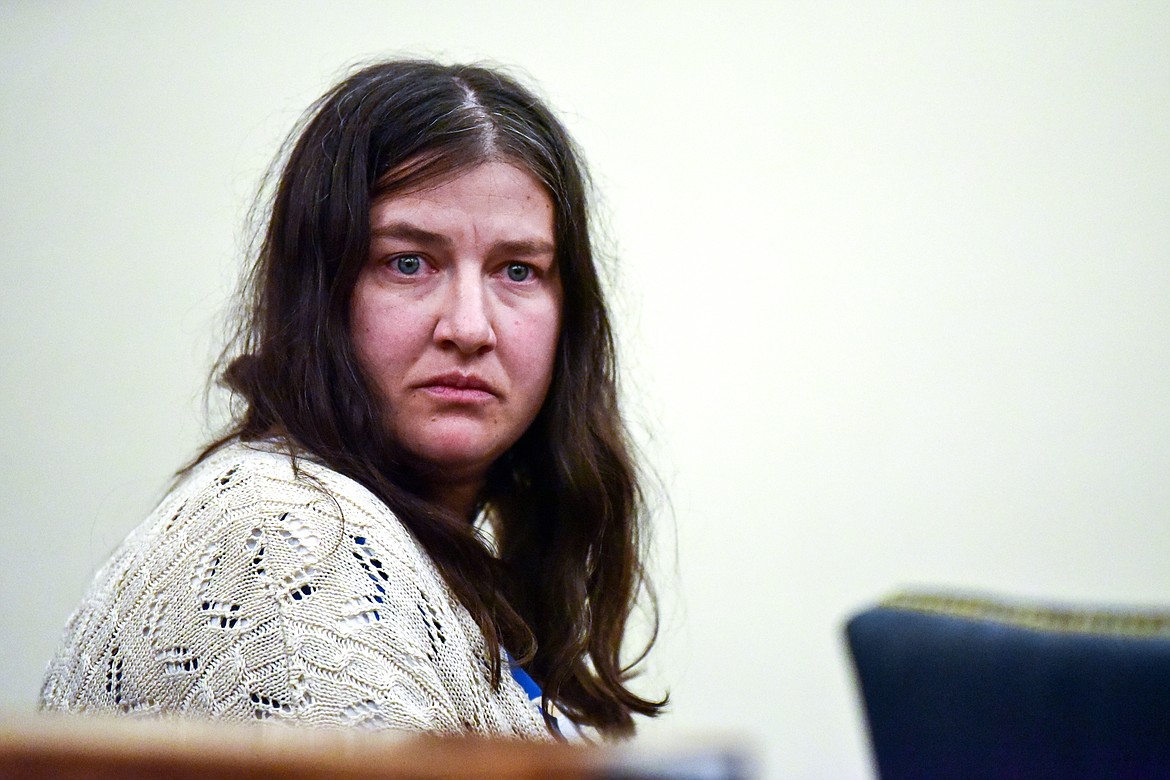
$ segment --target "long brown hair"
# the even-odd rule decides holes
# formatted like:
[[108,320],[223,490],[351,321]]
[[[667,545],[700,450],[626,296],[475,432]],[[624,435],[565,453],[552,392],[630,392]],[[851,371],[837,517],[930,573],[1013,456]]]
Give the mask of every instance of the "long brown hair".
[[[640,594],[654,601],[644,577],[640,531],[644,511],[637,473],[618,406],[613,337],[593,255],[587,199],[588,179],[568,133],[540,100],[512,79],[491,68],[393,60],[363,68],[337,85],[313,105],[292,137],[274,189],[267,224],[244,289],[244,312],[236,337],[216,370],[237,401],[232,427],[203,453],[234,437],[249,441],[279,433],[291,444],[368,487],[415,534],[486,637],[495,684],[499,681],[501,648],[507,648],[543,686],[546,708],[554,703],[574,720],[616,735],[633,731],[632,714],[656,715],[665,703],[636,696],[627,686],[632,671],[621,660],[626,623]],[[555,205],[554,236],[565,297],[552,387],[533,425],[491,469],[479,504],[494,520],[497,554],[493,555],[468,521],[423,498],[421,475],[380,424],[379,403],[354,354],[349,323],[350,298],[369,249],[371,204],[377,199],[416,188],[489,160],[505,160],[530,171],[547,189]]]

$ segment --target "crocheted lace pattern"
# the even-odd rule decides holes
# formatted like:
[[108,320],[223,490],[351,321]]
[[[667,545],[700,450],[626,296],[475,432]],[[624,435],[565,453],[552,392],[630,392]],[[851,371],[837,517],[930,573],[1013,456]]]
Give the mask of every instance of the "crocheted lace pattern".
[[67,627],[61,648],[48,667],[40,702],[44,710],[192,715],[224,720],[279,720],[317,726],[346,726],[549,739],[541,713],[505,667],[498,690],[492,688],[483,635],[413,536],[378,499],[357,483],[303,457],[294,471],[290,457],[271,446],[236,443],[222,448],[185,476],[144,523],[131,533],[97,576]]

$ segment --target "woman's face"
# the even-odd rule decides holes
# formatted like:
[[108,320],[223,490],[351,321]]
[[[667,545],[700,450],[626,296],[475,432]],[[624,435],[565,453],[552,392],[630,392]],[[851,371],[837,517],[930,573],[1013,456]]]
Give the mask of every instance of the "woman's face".
[[356,284],[351,303],[351,325],[358,362],[377,391],[388,432],[402,448],[438,473],[436,492],[452,489],[479,490],[489,466],[517,441],[542,407],[552,376],[561,320],[562,286],[555,260],[553,203],[542,186],[526,171],[504,162],[487,162],[427,188],[378,200],[372,205],[370,254]]

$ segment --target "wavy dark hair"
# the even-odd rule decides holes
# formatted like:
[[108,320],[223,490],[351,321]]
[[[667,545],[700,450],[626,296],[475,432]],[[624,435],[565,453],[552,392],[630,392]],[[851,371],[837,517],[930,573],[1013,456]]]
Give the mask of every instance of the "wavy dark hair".
[[[644,576],[641,525],[645,513],[636,469],[618,405],[614,342],[591,242],[587,175],[567,131],[533,93],[496,69],[420,61],[390,61],[363,67],[315,102],[286,144],[283,167],[275,166],[266,230],[259,239],[243,292],[240,328],[215,369],[232,393],[235,413],[228,429],[202,456],[234,437],[246,441],[279,435],[293,448],[360,482],[387,504],[418,539],[485,635],[494,684],[499,685],[502,649],[507,648],[543,686],[546,710],[554,704],[577,722],[616,736],[633,732],[633,714],[656,715],[666,703],[639,697],[627,687],[634,665],[646,655],[655,635],[632,664],[623,663],[622,650],[627,621],[640,596],[647,597],[656,622],[653,594]],[[550,390],[531,427],[491,468],[478,504],[493,520],[497,551],[493,554],[470,522],[425,497],[424,477],[383,429],[374,387],[357,362],[349,322],[351,295],[369,252],[371,206],[376,200],[437,182],[488,161],[507,161],[533,174],[553,198],[556,260],[564,289],[562,321]]]

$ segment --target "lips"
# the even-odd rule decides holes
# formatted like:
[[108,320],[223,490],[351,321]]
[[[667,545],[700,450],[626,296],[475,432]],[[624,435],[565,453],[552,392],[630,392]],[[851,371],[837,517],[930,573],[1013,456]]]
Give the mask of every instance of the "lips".
[[445,400],[461,402],[478,402],[488,400],[499,395],[497,388],[487,381],[474,374],[466,374],[459,372],[449,372],[431,377],[419,383],[416,387],[427,393]]

